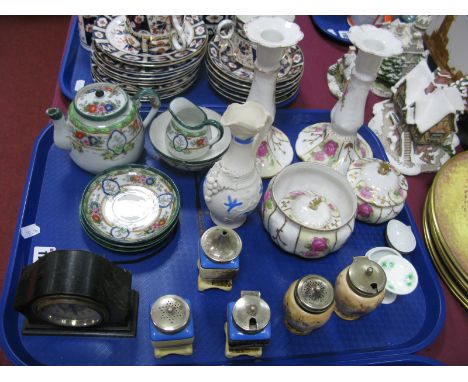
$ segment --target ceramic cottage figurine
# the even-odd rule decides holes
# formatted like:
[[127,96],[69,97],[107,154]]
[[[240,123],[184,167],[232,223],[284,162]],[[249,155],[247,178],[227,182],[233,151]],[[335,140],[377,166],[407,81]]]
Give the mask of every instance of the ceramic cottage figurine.
[[254,137],[267,126],[271,123],[272,116],[261,105],[255,102],[247,102],[243,104],[230,104],[221,119],[221,124],[230,128],[232,135],[232,139],[229,149],[220,161],[216,162],[206,175],[203,187],[204,198],[212,219],[218,225],[236,229],[244,223],[248,214],[255,209],[261,197],[262,189],[262,184],[259,167],[255,157],[253,146]]
[[336,103],[331,112],[331,123],[320,123],[309,126],[302,130],[296,142],[296,153],[303,160],[327,165],[344,174],[352,161],[373,156],[372,150],[368,144],[357,132],[364,122],[364,111],[370,87],[376,78],[379,67],[384,58],[403,53],[401,43],[391,32],[369,25],[350,27],[349,38],[358,49],[355,66],[342,98]]
[[[460,143],[456,134],[458,117],[463,111],[468,110],[461,91],[463,87],[460,82],[454,82],[449,73],[442,71],[431,72],[426,60],[423,60],[410,72],[392,87],[393,94],[391,100],[378,103],[373,106],[374,117],[369,123],[369,127],[376,133],[383,145],[391,164],[405,175],[416,175],[422,172],[428,172],[437,171],[455,152],[455,147]],[[465,82],[465,93],[468,82]]]
[[[151,89],[146,89],[139,92],[135,98],[130,98],[123,89],[116,85],[107,83],[94,83],[84,87],[78,91],[68,110],[68,121],[64,118],[63,113],[57,108],[48,108],[45,113],[54,121],[54,142],[59,148],[70,151],[70,157],[81,168],[92,173],[99,173],[109,168],[133,163],[137,161],[143,152],[144,140],[144,131],[156,114],[160,105],[160,101],[156,92]],[[150,97],[152,109],[142,123],[139,111],[139,102],[142,97]]]

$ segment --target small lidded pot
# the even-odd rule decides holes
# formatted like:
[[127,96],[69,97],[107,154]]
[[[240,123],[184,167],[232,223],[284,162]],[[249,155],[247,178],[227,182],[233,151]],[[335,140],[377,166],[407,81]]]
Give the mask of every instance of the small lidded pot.
[[347,179],[356,192],[358,202],[356,219],[369,223],[376,224],[385,222],[397,216],[403,208],[407,196],[408,184],[404,175],[403,175],[389,163],[380,159],[374,158],[367,158],[354,161],[347,172]]
[[335,300],[336,304],[335,309],[336,314],[341,318],[347,320],[354,320],[375,310],[381,303],[385,295],[386,276],[384,270],[376,262],[372,261],[365,257],[356,257],[351,265],[342,270],[336,279],[335,288]]
[[330,282],[324,278],[318,275],[307,275],[302,278],[293,282],[289,287],[283,299],[284,317],[284,322],[288,330],[294,334],[300,335],[304,335],[308,334],[324,325],[329,319],[334,310],[334,289]]

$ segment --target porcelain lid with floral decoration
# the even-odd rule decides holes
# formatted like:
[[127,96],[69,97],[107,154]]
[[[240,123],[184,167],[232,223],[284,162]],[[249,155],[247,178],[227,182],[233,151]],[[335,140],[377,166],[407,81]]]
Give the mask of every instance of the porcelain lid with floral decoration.
[[96,121],[104,121],[112,119],[120,115],[126,109],[128,102],[128,96],[122,88],[117,85],[108,83],[94,83],[86,86],[78,91],[73,102],[74,107],[78,114],[85,119]]
[[348,181],[354,189],[358,198],[380,207],[386,207],[398,205],[405,202],[407,195],[408,185],[405,177],[388,162],[375,158],[367,158],[354,161],[347,172],[347,177]]
[[297,24],[287,21],[281,17],[277,16],[263,16],[261,17],[255,18],[246,23],[244,29],[249,39],[253,42],[269,48],[285,48],[296,44],[303,39],[304,35]]
[[383,58],[398,55],[403,53],[403,49],[402,44],[399,39],[394,36],[391,32],[385,29],[378,28],[372,25],[365,24],[358,26],[353,26],[349,29],[348,36],[349,40],[360,50]]

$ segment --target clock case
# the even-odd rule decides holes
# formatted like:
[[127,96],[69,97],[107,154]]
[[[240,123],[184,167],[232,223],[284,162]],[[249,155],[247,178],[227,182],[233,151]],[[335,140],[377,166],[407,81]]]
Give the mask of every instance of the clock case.
[[[135,337],[138,308],[138,293],[131,289],[132,275],[129,271],[120,268],[105,258],[86,251],[74,250],[57,250],[47,254],[34,263],[24,268],[21,274],[15,297],[14,308],[25,316],[22,332],[25,335],[65,335],[88,336]],[[71,327],[51,324],[39,318],[34,308],[37,302],[57,298],[76,299],[82,301],[89,302],[90,306],[99,312],[103,318],[101,322],[95,326],[81,327]]]

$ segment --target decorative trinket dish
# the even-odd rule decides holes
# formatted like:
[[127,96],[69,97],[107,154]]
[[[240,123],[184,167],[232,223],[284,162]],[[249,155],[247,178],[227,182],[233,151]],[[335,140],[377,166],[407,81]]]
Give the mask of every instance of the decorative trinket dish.
[[162,172],[143,165],[130,165],[113,168],[95,177],[88,185],[83,194],[80,209],[80,220],[84,230],[91,238],[104,246],[117,251],[129,252],[146,250],[159,244],[168,237],[172,230],[176,227],[180,209],[180,198],[178,190],[172,180]]
[[[305,258],[319,258],[336,251],[342,247],[353,231],[357,205],[355,193],[344,177],[337,172],[326,166],[308,163],[296,163],[287,167],[271,180],[262,200],[262,218],[264,226],[275,243],[285,251]],[[300,212],[295,214],[291,208],[291,200],[295,201],[294,208]]]
[[393,219],[388,222],[386,230],[386,239],[388,244],[393,248],[399,252],[405,254],[412,252],[416,247],[416,239],[412,231],[411,227],[395,219]]
[[351,165],[347,173],[347,179],[355,191],[358,200],[357,215],[357,219],[368,223],[377,224],[387,221],[398,215],[403,208],[407,195],[408,185],[405,177],[401,174],[387,162],[379,159],[374,159],[367,158],[354,161]]
[[412,264],[401,256],[398,256],[390,254],[380,258],[378,264],[384,269],[387,279],[386,290],[397,295],[406,295],[412,293],[418,285],[418,276],[416,271]]

